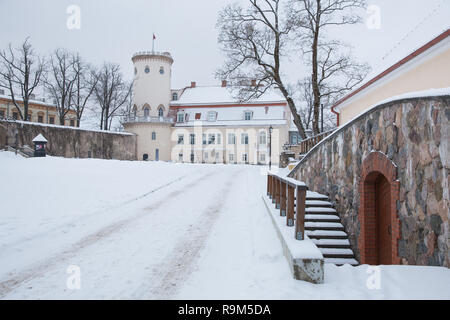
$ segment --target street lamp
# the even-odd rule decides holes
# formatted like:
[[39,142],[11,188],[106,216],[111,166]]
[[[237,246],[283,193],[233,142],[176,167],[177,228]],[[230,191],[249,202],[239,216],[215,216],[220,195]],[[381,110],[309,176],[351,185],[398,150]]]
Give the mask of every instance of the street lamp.
[[272,141],[272,134],[273,128],[271,125],[269,128],[269,170],[271,170],[271,157]]

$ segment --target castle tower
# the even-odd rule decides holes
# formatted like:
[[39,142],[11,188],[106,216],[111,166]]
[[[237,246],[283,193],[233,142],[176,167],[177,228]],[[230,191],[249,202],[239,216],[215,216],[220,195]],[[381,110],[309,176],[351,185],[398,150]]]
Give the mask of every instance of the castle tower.
[[133,55],[132,60],[134,67],[133,96],[133,106],[130,115],[125,119],[124,126],[126,131],[137,135],[137,154],[136,156],[138,160],[156,160],[169,161],[171,157],[171,128],[173,124],[173,119],[168,116],[171,97],[171,69],[173,62],[171,55],[167,52],[140,52]]
[[133,55],[132,59],[134,66],[133,105],[142,113],[146,107],[150,107],[150,116],[159,116],[159,108],[163,108],[164,116],[167,116],[169,105],[171,98],[171,69],[173,62],[171,55],[167,52],[162,53],[150,52],[141,52]]

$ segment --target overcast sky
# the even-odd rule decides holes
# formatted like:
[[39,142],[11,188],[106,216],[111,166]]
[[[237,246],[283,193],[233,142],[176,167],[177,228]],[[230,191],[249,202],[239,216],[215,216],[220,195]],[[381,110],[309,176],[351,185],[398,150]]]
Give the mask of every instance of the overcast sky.
[[[218,11],[232,1],[222,0],[30,0],[0,0],[0,48],[5,48],[9,43],[18,44],[28,35],[36,50],[46,54],[58,47],[77,50],[90,62],[100,64],[104,61],[119,63],[127,78],[131,79],[133,69],[130,56],[136,51],[151,50],[153,32],[156,36],[155,50],[170,52],[175,60],[172,73],[172,88],[184,87],[194,80],[201,85],[217,84],[218,80],[214,79],[214,72],[224,61],[217,44],[217,31],[215,27]],[[376,71],[382,65],[399,58],[428,41],[448,27],[450,19],[450,0],[368,0],[368,5],[376,5],[381,11],[380,29],[370,29],[365,24],[343,29],[340,36],[354,47],[354,55],[362,61],[367,61]],[[81,29],[69,30],[66,25],[69,15],[66,11],[69,5],[78,5],[81,10]],[[307,72],[293,62],[290,77]],[[365,19],[370,15],[364,13]]]

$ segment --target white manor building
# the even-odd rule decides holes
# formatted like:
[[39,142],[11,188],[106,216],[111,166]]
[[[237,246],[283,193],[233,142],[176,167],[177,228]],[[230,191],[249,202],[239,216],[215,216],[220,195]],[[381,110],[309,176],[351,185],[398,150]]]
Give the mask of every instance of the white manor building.
[[[224,80],[220,86],[198,86],[193,81],[189,87],[177,90],[171,89],[171,68],[174,60],[168,52],[140,52],[132,56],[135,76],[133,87],[133,109],[124,122],[125,131],[137,134],[137,156],[139,160],[154,160],[201,163],[238,163],[265,164],[269,163],[269,152],[271,140],[272,163],[278,163],[282,146],[288,142],[291,117],[286,100],[280,95],[273,93],[267,93],[258,99],[241,103],[233,99],[230,88]],[[272,126],[272,135],[268,134]]]

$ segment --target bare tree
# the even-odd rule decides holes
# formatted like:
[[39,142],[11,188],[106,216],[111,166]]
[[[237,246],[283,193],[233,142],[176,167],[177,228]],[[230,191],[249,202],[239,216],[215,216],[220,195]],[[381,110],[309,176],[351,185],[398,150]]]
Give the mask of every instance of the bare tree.
[[73,56],[73,70],[75,78],[75,81],[73,85],[73,93],[72,100],[73,108],[76,113],[77,122],[75,126],[80,127],[81,119],[87,103],[92,95],[97,84],[99,78],[96,70],[92,67],[86,64],[80,56],[77,54]]
[[50,69],[48,76],[45,80],[46,87],[55,102],[60,125],[64,125],[66,116],[69,111],[72,110],[72,102],[74,90],[74,84],[76,80],[76,75],[74,71],[74,55],[64,49],[56,49],[51,56],[50,63]]
[[[29,100],[33,97],[34,90],[39,86],[46,71],[46,66],[45,59],[36,54],[33,49],[27,38],[18,48],[14,49],[10,43],[8,49],[0,51],[0,87],[7,89],[10,93],[11,99],[18,112],[21,120],[28,121]],[[23,112],[17,100],[22,100],[23,108]]]
[[113,118],[115,117],[120,109],[125,106],[131,91],[131,86],[123,80],[123,75],[120,70],[120,66],[117,64],[105,63],[98,73],[98,80],[94,90],[96,100],[100,109],[100,129],[105,130],[109,129]]
[[314,134],[320,133],[319,124],[321,105],[324,99],[331,100],[340,96],[362,82],[369,70],[368,64],[359,64],[353,60],[348,52],[343,52],[345,45],[337,40],[328,40],[324,37],[328,27],[349,25],[358,23],[362,20],[355,10],[365,7],[365,0],[290,0],[289,7],[289,19],[295,27],[297,38],[304,49],[304,53],[311,55],[307,63],[311,68],[311,88],[304,87],[303,89],[312,90],[313,98],[313,130]]
[[295,103],[289,91],[281,72],[281,60],[285,50],[286,42],[293,26],[287,20],[282,18],[281,0],[248,0],[249,5],[246,9],[237,4],[228,5],[220,12],[217,24],[219,31],[218,41],[226,56],[226,62],[223,68],[217,72],[217,76],[223,79],[231,79],[240,83],[244,81],[248,83],[253,79],[258,80],[255,86],[240,86],[239,97],[243,100],[248,100],[259,97],[272,87],[280,90],[287,102],[293,117],[293,121],[297,128],[301,137],[306,138],[304,127],[296,108]]

